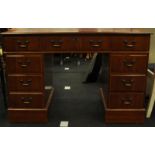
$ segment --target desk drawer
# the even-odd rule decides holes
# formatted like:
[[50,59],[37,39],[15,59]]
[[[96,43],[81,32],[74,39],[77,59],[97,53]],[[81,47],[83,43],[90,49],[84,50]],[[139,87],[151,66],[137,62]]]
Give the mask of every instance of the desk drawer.
[[124,54],[120,55],[112,54],[110,57],[110,68],[112,69],[110,69],[112,73],[123,73],[132,74],[130,73],[137,74],[146,74],[148,61],[148,55],[139,55],[127,54],[129,55]]
[[39,46],[39,37],[35,36],[12,36],[8,37],[4,37],[4,51],[5,51],[9,52],[8,51],[12,52],[17,51],[35,51],[39,50],[40,46],[39,48],[40,44]]
[[41,50],[46,51],[60,51],[58,52],[66,51],[77,50],[78,47],[76,43],[77,43],[76,40],[77,39],[73,39],[75,38],[70,36],[64,37],[66,36],[58,36],[60,35],[52,36],[54,35],[50,36],[42,37],[40,42],[41,46]]
[[80,38],[81,42],[81,50],[84,51],[98,51],[109,50],[110,48],[110,37],[108,36],[88,36],[86,37],[82,37]]
[[25,55],[7,55],[6,58],[6,69],[8,74],[20,74],[35,73],[33,74],[38,73],[42,73],[43,71],[43,60],[42,55],[27,55],[29,56]]
[[9,107],[12,108],[43,108],[45,105],[44,101],[44,97],[43,94],[39,93],[41,94],[9,94]]
[[116,76],[118,75],[114,76],[116,75],[110,77],[110,91],[145,91],[146,87],[146,78],[145,74],[144,76],[127,76],[129,75],[123,76],[122,75],[118,76],[120,75]]
[[121,109],[127,109],[138,108],[136,109],[140,108],[144,108],[144,93],[110,93],[109,97],[108,108]]
[[43,91],[43,85],[44,87],[43,78],[42,76],[31,76],[25,75],[27,76],[8,76],[8,83],[9,91],[19,91],[30,92],[28,91],[35,92],[35,91],[38,92]]
[[148,36],[144,35],[116,35],[112,37],[112,47],[111,45],[112,50],[121,51],[149,51],[150,38],[149,34]]

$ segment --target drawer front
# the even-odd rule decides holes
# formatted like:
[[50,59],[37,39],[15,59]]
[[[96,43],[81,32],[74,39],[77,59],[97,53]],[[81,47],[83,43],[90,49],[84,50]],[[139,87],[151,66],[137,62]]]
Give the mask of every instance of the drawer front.
[[148,61],[148,55],[131,55],[133,54],[127,55],[124,54],[120,55],[112,54],[110,57],[110,69],[112,73],[124,73],[133,74],[131,73],[140,74],[146,74]]
[[112,108],[123,109],[123,108],[125,109],[140,108],[144,108],[144,93],[110,93],[109,97],[108,108]]
[[39,48],[39,37],[34,36],[28,37],[30,36],[12,36],[8,37],[4,37],[4,51],[8,51],[12,52],[17,51],[35,51],[39,50],[40,46]]
[[38,92],[43,91],[43,87],[44,85],[42,76],[8,76],[8,85],[9,91],[18,91],[29,92],[27,91],[36,92],[34,91]]
[[88,37],[83,37],[79,38],[81,39],[81,50],[84,51],[98,51],[109,50],[110,48],[110,38],[109,36],[105,37],[107,36],[86,36]]
[[146,116],[145,109],[143,108],[141,109],[123,109],[117,110],[119,109],[115,110],[115,109],[107,111],[105,117],[105,123],[133,123],[131,124],[135,123],[137,124],[141,123],[144,123],[145,119],[145,114]]
[[110,79],[110,90],[113,91],[145,91],[146,87],[146,76],[111,76]]
[[41,44],[41,50],[46,51],[57,51],[61,52],[62,51],[66,51],[77,50],[78,48],[78,44],[77,39],[73,38],[75,37],[69,36],[65,37],[57,35],[55,36],[52,35],[52,36],[41,37],[40,46]]
[[43,59],[41,55],[28,55],[30,56],[24,55],[7,55],[6,58],[6,69],[8,74],[22,74],[33,73],[31,74],[36,73],[42,73],[43,71]]
[[44,97],[43,94],[9,94],[9,107],[12,108],[43,108],[45,105],[44,101]]
[[112,39],[112,47],[111,45],[112,50],[121,51],[149,51],[150,38],[148,34],[148,36],[138,35],[115,35],[117,36],[113,36]]

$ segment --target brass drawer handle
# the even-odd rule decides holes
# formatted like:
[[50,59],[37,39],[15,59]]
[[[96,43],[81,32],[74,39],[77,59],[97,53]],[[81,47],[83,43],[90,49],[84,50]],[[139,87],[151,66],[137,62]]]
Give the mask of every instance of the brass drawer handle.
[[132,85],[132,83],[124,83],[124,86],[129,87],[133,86]]
[[54,44],[51,46],[56,47],[61,47],[61,45],[59,44]]
[[101,45],[95,44],[90,46],[94,47],[99,47]]
[[125,46],[131,48],[136,46],[136,41],[130,41],[130,42],[127,40],[122,41],[124,42]]
[[126,66],[129,67],[133,67],[135,65],[132,63],[126,63]]
[[31,41],[27,40],[21,41],[22,40],[17,40],[17,43],[29,43]]
[[20,66],[23,68],[27,68],[28,66],[28,64],[21,64]]
[[124,100],[123,103],[123,104],[128,105],[132,104],[130,103],[132,102],[128,100]]
[[31,61],[27,60],[29,61],[21,62],[23,61],[18,62],[20,66],[20,67],[25,68],[26,68],[30,65]]
[[22,48],[27,48],[28,46],[24,44],[20,44],[19,47]]
[[50,44],[51,43],[53,47],[61,47],[63,42],[62,40],[50,40]]
[[26,104],[30,104],[32,102],[28,101],[25,101],[22,103]]
[[122,101],[123,104],[128,105],[132,104],[133,99],[131,98],[123,98]]
[[89,40],[89,44],[90,43],[92,47],[100,47],[101,46],[101,42],[102,43],[104,42],[101,40]]
[[126,46],[131,48],[132,47],[136,46],[132,44],[127,44]]
[[32,80],[26,80],[28,81],[20,80],[20,84],[21,82],[22,86],[26,87],[24,86],[30,86],[32,82]]
[[121,81],[125,87],[132,87],[134,80],[128,80],[122,79]]
[[52,43],[52,46],[55,47],[61,47],[63,42],[62,40],[50,40],[50,43]]
[[126,67],[133,67],[135,65],[136,61],[134,60],[129,60],[131,61],[127,60],[124,60],[123,62]]
[[17,39],[18,46],[21,48],[27,48],[29,43],[29,40],[22,41],[18,40]]
[[21,99],[22,103],[27,104],[31,104],[32,102],[32,97],[21,97]]

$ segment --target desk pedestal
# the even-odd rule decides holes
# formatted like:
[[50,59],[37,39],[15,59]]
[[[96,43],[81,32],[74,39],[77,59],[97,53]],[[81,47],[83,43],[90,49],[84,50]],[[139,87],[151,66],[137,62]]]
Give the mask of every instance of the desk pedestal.
[[101,101],[102,101],[104,107],[105,113],[105,123],[143,123],[145,119],[145,109],[113,109],[107,108],[107,105],[106,100],[104,95],[103,90],[104,89],[100,88]]

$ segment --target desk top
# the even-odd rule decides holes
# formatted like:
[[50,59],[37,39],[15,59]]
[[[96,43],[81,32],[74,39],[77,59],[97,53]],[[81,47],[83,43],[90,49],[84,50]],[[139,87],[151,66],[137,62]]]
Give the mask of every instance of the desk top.
[[9,30],[6,32],[1,33],[4,35],[10,35],[27,34],[76,34],[74,33],[79,34],[99,33],[97,34],[101,33],[120,34],[150,34],[150,32],[145,31],[141,28],[14,28]]

